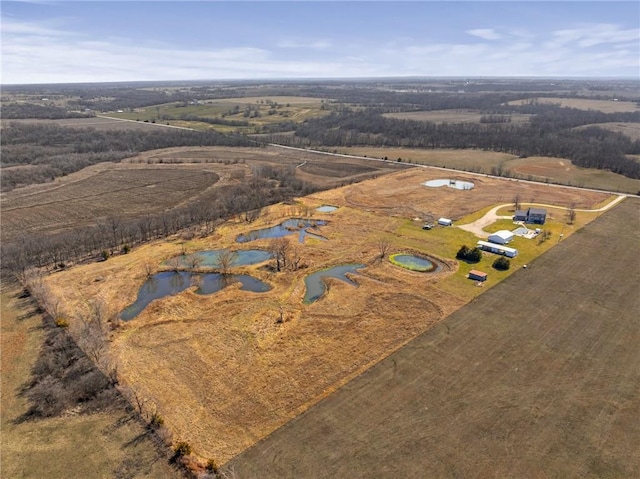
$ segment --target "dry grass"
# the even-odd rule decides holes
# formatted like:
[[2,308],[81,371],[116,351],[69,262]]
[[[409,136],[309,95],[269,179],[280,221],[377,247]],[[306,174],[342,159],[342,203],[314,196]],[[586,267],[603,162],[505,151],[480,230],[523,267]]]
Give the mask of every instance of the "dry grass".
[[[439,123],[481,123],[481,119],[485,114],[477,110],[439,110],[403,112],[382,114],[386,117],[391,118]],[[512,114],[504,116],[511,117],[511,123],[523,123],[528,122],[531,115],[525,114]],[[488,128],[492,124],[487,124]]]
[[338,152],[349,154],[380,158],[387,157],[391,159],[401,158],[403,162],[407,162],[491,174],[494,168],[501,168],[508,171],[522,179],[563,184],[571,186],[600,189],[635,194],[640,190],[640,180],[629,178],[609,171],[575,166],[570,160],[546,157],[536,157],[520,158],[510,154],[476,150],[432,150],[392,148],[353,147],[355,148],[342,148]]
[[[233,286],[211,296],[198,296],[191,291],[153,302],[135,319],[127,323],[112,343],[112,351],[120,359],[122,376],[153,401],[178,439],[190,442],[199,455],[224,462],[289,421],[416,336],[433,326],[480,292],[452,259],[461,241],[476,242],[471,234],[452,227],[423,232],[420,221],[411,221],[431,213],[457,218],[488,205],[509,201],[516,192],[540,201],[588,207],[605,199],[606,195],[486,178],[479,179],[474,190],[433,189],[420,185],[440,173],[422,169],[414,169],[302,198],[298,205],[277,205],[266,210],[254,224],[230,222],[219,229],[214,237],[184,243],[178,240],[148,244],[127,255],[53,274],[47,281],[70,311],[83,309],[86,297],[101,298],[117,312],[135,300],[137,288],[145,281],[145,263],[157,265],[186,247],[189,251],[234,247],[236,234],[279,222],[325,203],[341,206],[335,213],[314,216],[331,220],[320,232],[328,241],[310,239],[303,245],[297,244],[306,268],[298,271],[275,274],[258,267],[242,268],[271,285],[274,289],[263,294],[241,292]],[[308,273],[343,263],[364,263],[368,266],[353,278],[361,285],[357,288],[337,280],[330,281],[327,296],[312,305],[303,305],[304,278]],[[439,274],[414,273],[376,259],[381,238],[392,245],[388,254],[409,250],[441,259],[445,266]],[[241,245],[247,248],[266,248],[269,240],[261,240]],[[277,322],[283,310],[284,323]]]
[[66,128],[91,128],[99,131],[122,130],[147,130],[158,127],[152,123],[123,121],[117,119],[113,119],[101,117],[95,117],[93,118],[79,118],[52,120],[36,119],[2,120],[1,125],[3,127],[8,124],[16,122],[17,123],[45,125],[53,125]]
[[[558,98],[540,97],[532,100],[534,100],[540,103],[551,104],[557,104],[563,107],[575,108],[585,110],[598,110],[607,113],[630,112],[640,111],[640,107],[635,102],[631,102],[604,100],[599,100],[579,98]],[[519,105],[530,103],[531,99],[515,100],[507,104]]]
[[618,133],[621,133],[630,138],[631,140],[636,141],[640,140],[640,123],[625,123],[613,122],[611,123],[603,123],[587,125],[579,127],[577,128],[586,128],[594,126]]
[[127,477],[134,478],[182,477],[169,466],[165,458],[159,456],[144,430],[128,413],[116,411],[89,415],[75,415],[71,412],[63,417],[36,420],[16,423],[15,420],[28,410],[28,403],[19,395],[20,388],[30,380],[30,369],[35,360],[43,338],[40,315],[36,314],[27,300],[17,298],[17,291],[5,287],[1,299],[2,310],[1,321],[1,399],[1,417],[2,477],[11,478],[40,478],[61,479],[86,477],[99,478]]
[[424,334],[353,381],[326,400],[229,463],[240,477],[594,477],[628,478],[640,476],[640,460],[637,445],[640,440],[640,357],[638,320],[640,271],[637,267],[638,201],[630,198],[563,243]]
[[218,188],[251,178],[253,166],[267,165],[275,168],[303,166],[296,169],[297,176],[323,189],[397,170],[396,165],[269,147],[265,148],[233,148],[211,147],[207,148],[172,148],[145,152],[118,164],[100,163],[50,183],[35,185],[3,193],[1,197],[2,219],[2,240],[8,240],[27,232],[50,232],[85,225],[91,225],[107,217],[131,218],[156,213],[207,197]]

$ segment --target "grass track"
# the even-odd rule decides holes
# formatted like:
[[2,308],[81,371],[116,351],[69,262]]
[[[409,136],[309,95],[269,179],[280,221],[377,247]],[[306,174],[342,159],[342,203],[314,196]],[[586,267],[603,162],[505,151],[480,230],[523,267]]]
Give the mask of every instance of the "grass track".
[[628,199],[512,276],[343,387],[339,391],[227,464],[241,477],[636,477],[640,477],[640,456],[637,446],[640,440],[640,324],[636,319],[640,306],[637,234],[639,201]]

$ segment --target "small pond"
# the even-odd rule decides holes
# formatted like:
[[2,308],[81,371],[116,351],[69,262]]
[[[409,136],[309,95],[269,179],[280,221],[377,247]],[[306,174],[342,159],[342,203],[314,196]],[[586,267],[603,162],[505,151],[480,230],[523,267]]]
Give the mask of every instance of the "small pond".
[[[222,249],[218,250],[208,250],[186,255],[182,255],[178,257],[179,261],[179,267],[183,268],[202,267],[216,268],[220,266],[219,261],[220,256],[227,250]],[[241,250],[233,252],[234,256],[231,266],[241,266],[258,264],[272,258],[272,254],[263,250]],[[170,264],[173,258],[164,262],[164,264]]]
[[140,288],[136,301],[122,311],[120,316],[122,320],[127,321],[133,319],[147,306],[154,300],[177,294],[192,286],[198,285],[197,294],[213,294],[223,289],[228,285],[239,282],[242,284],[241,291],[264,292],[271,289],[269,285],[251,276],[234,274],[225,276],[217,273],[202,274],[187,272],[179,272],[167,271],[152,275]]
[[438,264],[431,261],[423,257],[410,254],[401,253],[399,254],[394,254],[390,256],[390,261],[396,265],[413,271],[422,272],[433,272],[438,270]]
[[303,302],[307,304],[317,301],[319,299],[326,293],[327,287],[324,281],[325,278],[331,277],[339,279],[357,287],[357,283],[346,276],[346,273],[357,273],[357,269],[365,268],[363,264],[348,264],[338,266],[311,274],[305,278],[305,286],[306,290]]
[[335,211],[339,208],[338,207],[329,205],[323,205],[317,208],[316,207],[316,211],[324,213],[330,213]]
[[423,185],[429,187],[437,187],[446,186],[460,190],[470,190],[474,188],[474,183],[470,182],[457,180],[447,179],[438,179],[424,182]]
[[322,240],[327,239],[319,235],[309,232],[308,228],[323,226],[328,222],[321,220],[314,220],[293,218],[285,221],[275,226],[252,231],[246,234],[241,234],[236,238],[236,242],[242,243],[265,238],[276,238],[298,233],[298,242],[303,243],[306,235]]

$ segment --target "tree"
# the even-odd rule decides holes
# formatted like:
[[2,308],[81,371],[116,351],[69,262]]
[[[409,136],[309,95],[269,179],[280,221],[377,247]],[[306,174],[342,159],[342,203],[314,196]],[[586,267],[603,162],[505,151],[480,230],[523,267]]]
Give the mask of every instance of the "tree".
[[272,255],[276,262],[276,271],[280,272],[281,270],[286,269],[288,260],[288,254],[290,249],[290,245],[289,240],[285,237],[278,238],[274,238],[269,245],[268,250]]
[[498,270],[504,271],[509,269],[510,267],[510,260],[503,256],[501,256],[494,261],[492,267]]
[[576,218],[576,214],[575,203],[572,203],[570,207],[567,211],[566,218],[567,218],[567,222],[570,226],[571,225],[573,224]]
[[516,194],[513,200],[514,206],[514,210],[517,211],[521,209],[521,198],[519,194]]
[[234,264],[237,257],[237,253],[230,250],[226,249],[221,251],[218,257],[218,268],[220,273],[225,276],[229,274],[231,268]]
[[480,249],[476,247],[474,248],[470,248],[464,245],[457,251],[456,258],[470,262],[476,263],[480,261],[482,257],[482,253]]
[[382,239],[380,239],[377,244],[379,253],[379,257],[381,260],[384,259],[388,252],[391,246],[391,244],[388,240]]

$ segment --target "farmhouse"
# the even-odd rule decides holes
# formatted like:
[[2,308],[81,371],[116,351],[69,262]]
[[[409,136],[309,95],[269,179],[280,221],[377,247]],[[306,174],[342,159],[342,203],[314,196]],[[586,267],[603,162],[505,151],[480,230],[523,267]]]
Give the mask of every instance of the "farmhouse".
[[488,240],[490,242],[498,244],[503,244],[501,245],[507,244],[512,241],[514,237],[513,233],[507,230],[501,230],[489,235]]
[[477,247],[484,251],[485,251],[497,254],[501,254],[508,257],[514,257],[518,255],[518,250],[513,248],[493,243],[482,241],[478,241]]
[[487,277],[487,273],[482,272],[477,270],[471,270],[468,275],[468,278],[473,280],[480,281],[486,281]]
[[452,220],[447,218],[442,217],[444,218],[438,218],[438,224],[444,226],[451,226],[452,224]]
[[545,209],[541,208],[533,208],[531,207],[526,210],[517,210],[513,216],[514,221],[523,221],[527,223],[542,224],[546,223],[546,217],[547,213]]

